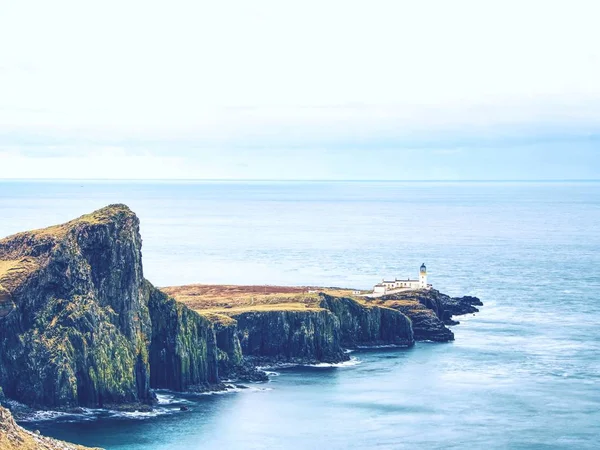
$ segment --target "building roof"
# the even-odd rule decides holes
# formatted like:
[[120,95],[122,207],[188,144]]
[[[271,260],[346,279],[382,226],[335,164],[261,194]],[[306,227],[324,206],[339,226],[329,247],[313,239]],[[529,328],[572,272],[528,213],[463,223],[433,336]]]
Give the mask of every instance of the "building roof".
[[419,280],[410,280],[412,279],[400,280],[397,279],[393,281],[383,281],[383,283],[390,283],[407,282],[419,282]]

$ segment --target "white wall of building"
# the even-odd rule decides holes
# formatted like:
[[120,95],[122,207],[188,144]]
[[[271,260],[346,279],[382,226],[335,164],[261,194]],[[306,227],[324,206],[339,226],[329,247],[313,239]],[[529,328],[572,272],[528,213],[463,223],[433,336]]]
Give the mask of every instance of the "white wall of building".
[[430,287],[428,284],[427,275],[426,271],[419,273],[419,280],[404,280],[384,281],[374,287],[373,294],[384,294],[390,291],[401,289],[429,289]]

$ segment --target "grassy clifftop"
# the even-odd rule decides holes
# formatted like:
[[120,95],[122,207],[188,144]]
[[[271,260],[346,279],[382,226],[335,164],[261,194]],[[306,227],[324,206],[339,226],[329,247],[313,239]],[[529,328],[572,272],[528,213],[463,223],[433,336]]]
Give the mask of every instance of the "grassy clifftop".
[[[131,218],[136,216],[125,204],[112,204],[88,214],[82,216],[65,223],[44,228],[22,232],[12,235],[0,240],[0,248],[11,241],[25,237],[40,239],[45,239],[49,238],[60,239],[64,238],[69,231],[78,226],[83,225],[90,225],[107,224],[112,222],[116,219],[121,219],[126,217]],[[0,252],[0,258],[3,256]]]
[[328,288],[309,286],[283,286],[257,285],[253,286],[237,285],[214,285],[195,284],[191,285],[166,287],[160,289],[168,295],[185,304],[192,309],[202,313],[207,312],[227,315],[238,312],[257,311],[284,311],[317,310],[322,309],[320,305],[322,293],[333,296],[350,298],[362,304],[367,305],[363,298],[355,296],[352,289]]

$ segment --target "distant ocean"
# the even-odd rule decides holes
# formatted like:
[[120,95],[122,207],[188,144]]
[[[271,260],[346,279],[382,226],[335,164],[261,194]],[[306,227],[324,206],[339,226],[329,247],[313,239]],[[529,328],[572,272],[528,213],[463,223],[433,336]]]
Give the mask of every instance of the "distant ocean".
[[[23,424],[42,433],[84,444],[122,450],[154,449],[377,448],[596,449],[600,438],[600,182],[108,182],[70,181],[66,182],[0,182],[0,236],[63,222],[111,203],[126,203],[140,216],[145,276],[157,286],[194,283],[317,285],[368,288],[385,277],[415,276],[421,263],[426,263],[433,287],[452,295],[477,295],[486,304],[478,315],[459,318],[461,325],[453,328],[457,340],[449,344],[419,343],[410,350],[354,352],[351,365],[282,370],[269,383],[226,394],[195,397],[161,393],[161,407],[152,414],[122,414],[92,411],[77,417],[46,414]],[[179,413],[180,404],[190,405],[191,412]]]

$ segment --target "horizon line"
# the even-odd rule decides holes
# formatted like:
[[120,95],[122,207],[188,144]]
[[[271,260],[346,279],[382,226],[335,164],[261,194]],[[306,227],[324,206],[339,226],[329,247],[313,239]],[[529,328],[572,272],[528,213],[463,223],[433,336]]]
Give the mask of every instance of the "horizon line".
[[516,182],[544,182],[548,183],[569,182],[600,182],[600,179],[463,179],[419,179],[415,180],[409,179],[300,179],[252,178],[240,178],[238,179],[230,178],[124,178],[0,178],[0,182],[63,182],[68,181],[87,182],[91,181],[110,182],[354,182],[358,183],[363,182],[375,183],[396,182],[416,183],[439,182],[469,183]]

